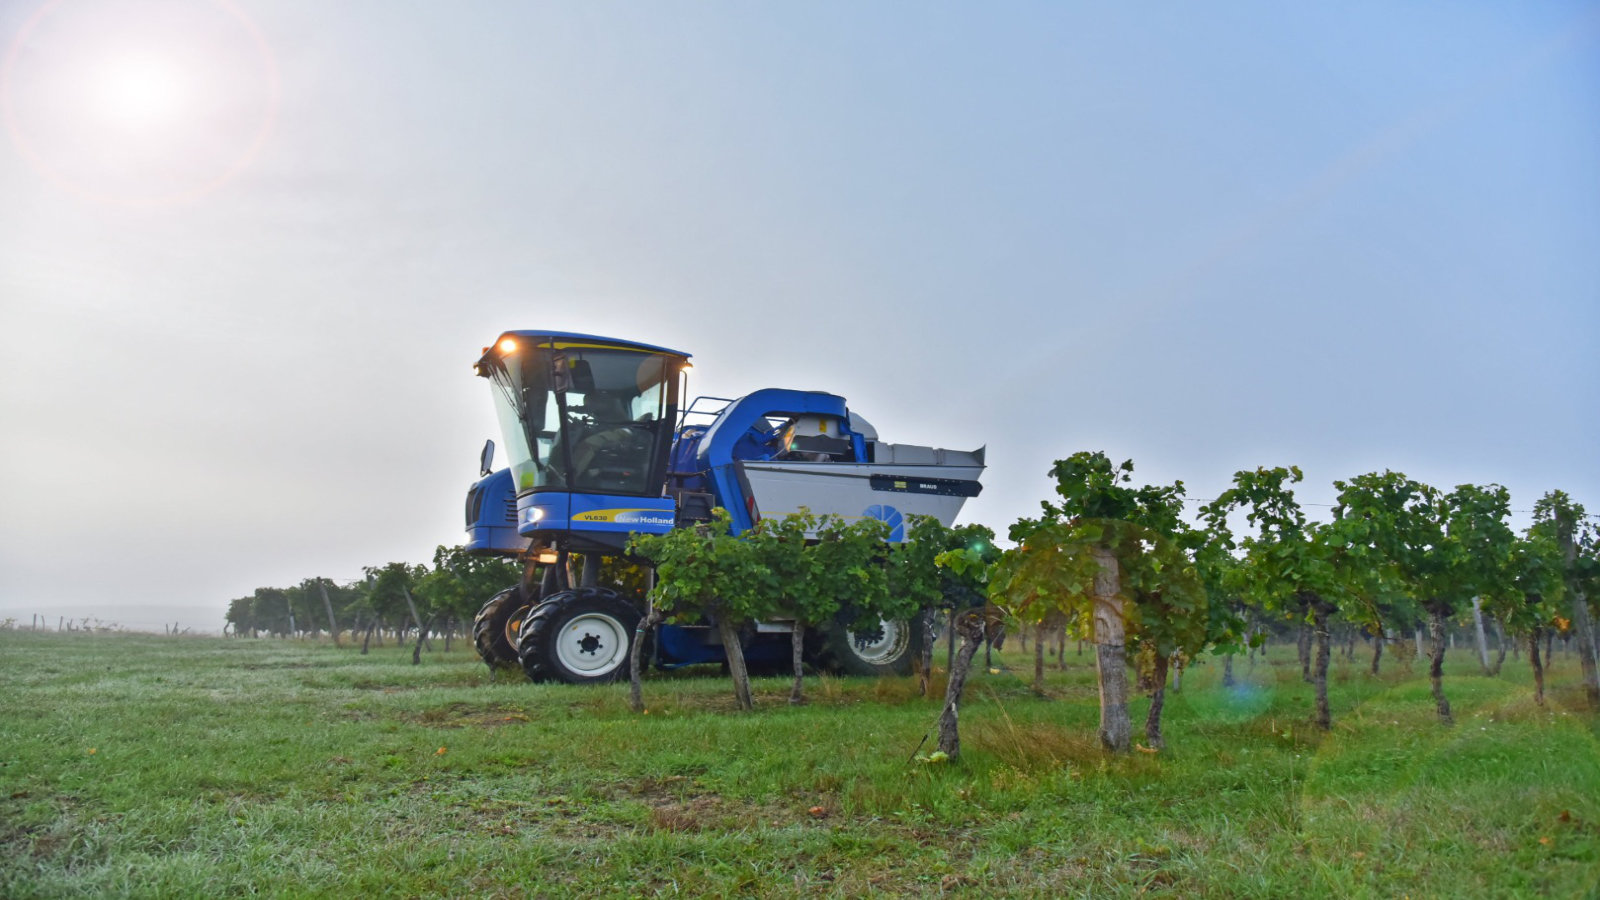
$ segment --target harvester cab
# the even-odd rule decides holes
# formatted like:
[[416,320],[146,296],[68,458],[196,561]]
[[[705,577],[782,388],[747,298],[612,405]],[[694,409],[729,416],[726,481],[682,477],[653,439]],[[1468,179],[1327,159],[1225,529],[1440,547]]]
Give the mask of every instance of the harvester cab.
[[[735,535],[762,519],[798,512],[879,518],[889,526],[891,541],[904,540],[909,514],[930,515],[949,526],[967,498],[978,495],[985,454],[882,442],[871,425],[848,409],[844,398],[828,393],[768,388],[731,400],[701,398],[681,409],[688,354],[662,347],[589,335],[539,331],[504,333],[478,360],[475,371],[490,382],[510,467],[483,477],[468,494],[469,551],[519,557],[529,566],[523,583],[492,598],[474,620],[475,643],[488,665],[516,662],[533,680],[602,681],[620,677],[645,600],[640,589],[625,594],[601,583],[601,559],[622,559],[631,533],[659,533],[710,519],[713,507],[727,508]],[[868,633],[838,627],[818,647],[833,668],[859,674],[906,673],[923,634],[908,623],[886,623]],[[655,664],[665,667],[726,660],[714,627],[692,625],[662,625],[653,653]],[[744,655],[754,663],[787,659],[787,623],[758,624]]]
[[664,348],[585,335],[517,331],[504,333],[476,364],[476,373],[492,382],[494,402],[509,458],[520,533],[533,539],[537,550],[545,548],[605,555],[621,553],[631,532],[663,533],[673,527],[675,504],[666,494],[667,468],[688,354]]

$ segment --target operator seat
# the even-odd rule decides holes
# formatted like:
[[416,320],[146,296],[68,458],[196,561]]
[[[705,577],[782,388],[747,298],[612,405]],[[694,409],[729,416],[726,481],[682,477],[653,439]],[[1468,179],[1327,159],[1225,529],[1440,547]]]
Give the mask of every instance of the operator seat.
[[612,396],[590,394],[581,410],[592,424],[583,427],[573,447],[574,468],[579,485],[593,489],[609,490],[642,491],[650,449],[652,431],[649,425],[632,421],[626,400]]

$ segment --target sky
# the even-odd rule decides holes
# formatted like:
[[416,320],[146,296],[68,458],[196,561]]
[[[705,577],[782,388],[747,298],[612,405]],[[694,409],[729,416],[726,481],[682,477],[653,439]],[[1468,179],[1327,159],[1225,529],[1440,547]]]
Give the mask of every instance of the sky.
[[1050,461],[1087,449],[1134,461],[1138,483],[1184,481],[1192,498],[1213,498],[1239,468],[1299,464],[1310,513],[1325,515],[1335,479],[1391,468],[1432,484],[1503,483],[1521,512],[1555,487],[1600,512],[1600,4],[1591,2],[1099,3],[399,2],[395,0],[0,0],[0,617],[94,617],[132,627],[220,629],[229,599],[316,576],[355,581],[364,566],[431,560],[435,546],[462,542],[463,504],[484,439],[498,436],[487,387],[470,366],[502,330],[555,328],[655,343],[694,353],[691,392],[728,397],[778,386],[839,393],[889,441],[989,451],[984,491],[962,515],[1000,531],[1051,496]]

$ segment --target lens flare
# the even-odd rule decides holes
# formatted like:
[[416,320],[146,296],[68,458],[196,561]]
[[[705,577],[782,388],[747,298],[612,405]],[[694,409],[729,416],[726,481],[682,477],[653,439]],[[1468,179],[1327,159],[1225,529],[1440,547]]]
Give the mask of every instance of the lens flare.
[[60,189],[100,203],[145,206],[178,203],[202,197],[231,181],[252,164],[271,132],[279,100],[279,80],[275,59],[261,30],[230,0],[46,0],[22,23],[0,60],[0,120],[19,154],[41,178]]
[[146,57],[130,56],[107,64],[97,72],[93,88],[93,111],[103,119],[116,125],[135,127],[171,121],[184,113],[187,73],[170,60],[152,56]]

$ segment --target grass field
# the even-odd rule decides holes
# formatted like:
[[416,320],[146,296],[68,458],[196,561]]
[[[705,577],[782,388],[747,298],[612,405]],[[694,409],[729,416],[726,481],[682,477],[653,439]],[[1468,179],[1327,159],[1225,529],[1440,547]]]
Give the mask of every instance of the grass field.
[[1525,665],[1485,679],[1465,650],[1448,660],[1446,688],[1458,713],[1454,729],[1437,725],[1422,671],[1368,677],[1362,664],[1336,664],[1331,676],[1335,729],[1323,736],[1308,726],[1312,697],[1289,647],[1273,648],[1271,662],[1237,666],[1247,685],[1225,691],[1217,663],[1190,668],[1182,694],[1168,695],[1167,752],[1107,760],[1095,747],[1096,700],[1090,658],[1071,655],[1042,698],[1028,690],[1032,654],[996,658],[1012,669],[974,676],[962,716],[964,756],[959,766],[908,761],[939,712],[908,680],[808,679],[809,707],[789,708],[782,679],[759,680],[755,714],[736,714],[726,682],[712,673],[657,677],[646,683],[647,715],[629,713],[625,689],[492,682],[465,643],[411,666],[409,648],[346,649],[291,641],[6,632],[0,643],[0,896],[725,896],[1591,897],[1600,891],[1600,725],[1581,708],[1575,656],[1556,656],[1549,706],[1534,707]]

